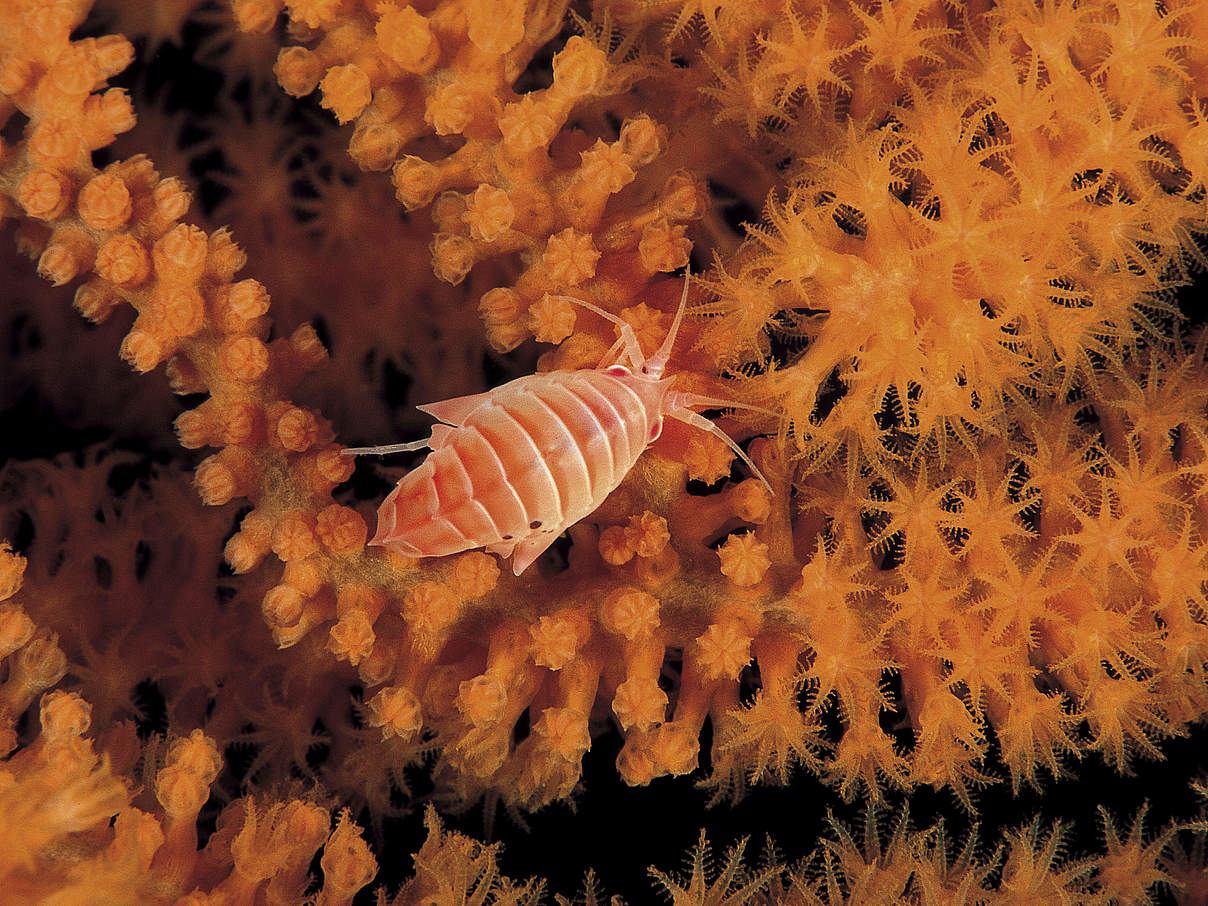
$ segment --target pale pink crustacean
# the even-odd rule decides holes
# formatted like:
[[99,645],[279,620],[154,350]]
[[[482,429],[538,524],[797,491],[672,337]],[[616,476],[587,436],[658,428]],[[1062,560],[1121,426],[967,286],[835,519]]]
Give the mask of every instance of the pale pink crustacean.
[[417,407],[440,420],[427,439],[404,444],[344,449],[344,454],[383,453],[430,448],[433,453],[401,479],[379,508],[377,531],[370,543],[413,557],[443,556],[478,547],[504,557],[512,556],[514,574],[519,575],[567,529],[594,511],[621,482],[647,447],[661,435],[664,416],[674,418],[719,436],[763,480],[754,464],[726,434],[689,406],[758,408],[671,390],[672,379],[662,377],[683,315],[687,287],[665,341],[655,354],[645,359],[630,325],[585,301],[563,297],[616,323],[622,336],[608,358],[620,350],[628,361],[594,369],[552,371],[522,377],[487,392]]

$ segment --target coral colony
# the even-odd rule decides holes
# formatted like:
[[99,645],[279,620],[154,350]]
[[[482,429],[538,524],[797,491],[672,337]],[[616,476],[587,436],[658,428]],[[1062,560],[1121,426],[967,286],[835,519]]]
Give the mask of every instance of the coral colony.
[[[0,900],[7,904],[498,904],[644,902],[715,904],[1208,902],[1204,764],[1178,755],[1208,710],[1208,337],[1184,288],[1208,262],[1208,2],[1196,0],[941,2],[937,0],[584,0],[0,0],[0,194],[4,418],[0,440]],[[414,406],[490,390],[510,376],[597,368],[624,352],[651,357],[670,330],[691,262],[687,308],[665,371],[675,391],[747,405],[707,413],[751,462],[699,427],[669,421],[615,490],[522,574],[484,549],[419,558],[369,544],[380,500],[422,453],[385,461],[341,455],[351,444],[409,443],[431,430]],[[642,885],[619,891],[603,876],[551,886],[446,822],[471,807],[540,829],[537,820],[609,783],[632,805],[633,830],[662,820],[690,853],[686,874],[660,862]],[[856,818],[784,837],[761,860],[738,845],[719,863],[654,802],[673,776],[717,815],[779,784]],[[1091,833],[1075,847],[1066,825],[1032,811],[987,814],[984,794],[1010,804],[1065,777],[1124,777],[1165,757],[1183,812],[1092,809],[1114,781],[1088,791]],[[996,829],[982,836],[905,808],[921,798]],[[406,815],[426,823],[405,857],[384,855]]]

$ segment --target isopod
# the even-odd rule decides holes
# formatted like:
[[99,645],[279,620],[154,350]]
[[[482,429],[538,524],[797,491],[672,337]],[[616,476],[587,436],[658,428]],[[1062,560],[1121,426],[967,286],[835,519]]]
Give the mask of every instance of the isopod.
[[[630,324],[590,303],[562,296],[616,324],[621,337],[596,369],[560,370],[524,376],[489,391],[416,407],[439,420],[428,438],[414,442],[343,450],[346,455],[391,453],[431,448],[424,462],[404,476],[379,507],[376,533],[370,543],[412,557],[443,556],[478,547],[513,561],[514,574],[519,575],[569,527],[593,512],[626,476],[644,450],[661,435],[664,418],[670,417],[720,437],[767,487],[757,467],[733,440],[692,407],[763,409],[753,406],[671,390],[672,378],[662,378],[686,307],[688,278],[672,324],[660,348],[646,359]],[[625,361],[604,365],[619,354]]]

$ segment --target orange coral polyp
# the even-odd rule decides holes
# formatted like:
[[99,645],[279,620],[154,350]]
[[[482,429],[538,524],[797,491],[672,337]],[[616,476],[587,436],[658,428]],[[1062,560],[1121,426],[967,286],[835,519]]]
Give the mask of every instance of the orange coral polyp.
[[633,587],[616,588],[608,594],[600,610],[601,621],[605,628],[633,642],[649,638],[655,629],[660,625],[658,600],[647,592]]
[[759,541],[753,533],[741,535],[732,535],[718,550],[721,572],[739,587],[749,587],[757,584],[763,579],[771,564],[768,545]]
[[147,279],[151,272],[151,258],[144,244],[127,233],[109,238],[98,248],[94,268],[98,276],[119,286],[128,289],[136,287]]
[[81,219],[95,229],[107,231],[116,231],[125,227],[133,212],[133,204],[129,190],[124,182],[113,173],[101,173],[85,184],[80,193],[77,203]]
[[319,84],[322,106],[332,111],[338,122],[345,123],[357,118],[369,104],[372,98],[372,89],[368,74],[354,63],[330,68]]
[[568,228],[550,237],[540,263],[556,286],[573,287],[594,276],[597,263],[601,256],[589,235]]
[[219,351],[219,359],[224,369],[233,379],[246,383],[254,382],[263,376],[268,369],[269,357],[267,346],[256,337],[245,335],[232,337],[223,343]]
[[492,556],[481,551],[471,551],[460,556],[455,563],[449,580],[454,591],[465,600],[474,600],[491,592],[497,586],[501,571],[498,561]]
[[442,632],[454,621],[462,606],[461,601],[450,587],[441,582],[430,581],[421,583],[410,591],[404,600],[401,612],[404,619],[418,632],[425,634],[434,634]]
[[375,36],[379,47],[393,62],[405,71],[418,75],[429,71],[435,66],[440,53],[439,43],[432,31],[429,20],[409,5],[400,10],[393,2],[380,5],[378,12],[378,20],[375,26]]
[[752,637],[739,621],[731,620],[712,624],[695,641],[698,648],[698,661],[708,679],[737,679],[742,669],[750,662]]
[[574,659],[584,641],[583,628],[577,614],[572,613],[566,616],[556,615],[539,617],[537,623],[529,629],[532,640],[530,650],[533,661],[538,665],[556,671],[563,669]]
[[17,201],[30,216],[47,221],[59,218],[67,209],[71,202],[70,185],[66,177],[56,170],[45,168],[32,170],[21,182],[17,192]]

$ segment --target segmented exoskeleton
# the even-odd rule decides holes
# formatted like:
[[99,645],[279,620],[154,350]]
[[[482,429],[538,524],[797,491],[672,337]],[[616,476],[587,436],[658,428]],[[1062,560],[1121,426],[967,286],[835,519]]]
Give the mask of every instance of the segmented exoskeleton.
[[416,407],[440,420],[427,439],[395,445],[344,449],[345,455],[378,454],[431,448],[432,454],[404,477],[381,504],[373,543],[412,557],[444,556],[477,547],[513,560],[514,574],[519,575],[566,529],[594,511],[621,482],[647,447],[659,437],[666,416],[717,435],[767,484],[752,461],[723,431],[689,407],[758,409],[752,406],[670,390],[673,378],[662,378],[684,313],[688,281],[669,332],[658,351],[646,359],[630,324],[584,300],[562,297],[615,323],[621,336],[603,361],[620,354],[629,364],[616,363],[594,369],[552,371],[522,377],[489,391]]

